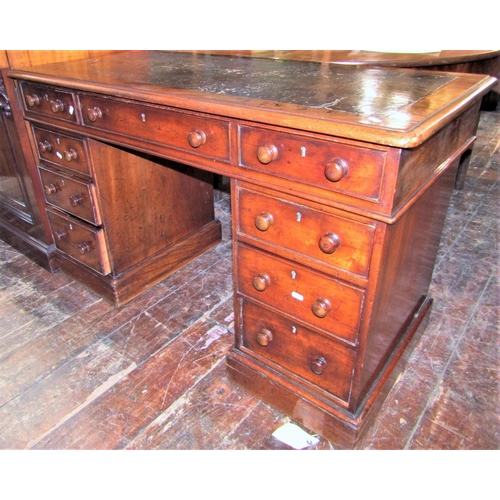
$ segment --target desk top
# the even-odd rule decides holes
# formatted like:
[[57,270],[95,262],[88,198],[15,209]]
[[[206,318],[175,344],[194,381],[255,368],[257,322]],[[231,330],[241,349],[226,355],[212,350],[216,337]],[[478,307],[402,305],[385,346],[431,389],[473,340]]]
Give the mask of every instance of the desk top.
[[151,51],[128,51],[99,58],[64,62],[11,71],[9,75],[17,78],[158,104],[262,123],[404,148],[417,146],[491,88],[497,80],[487,76],[388,68],[357,68],[309,61],[198,53]]

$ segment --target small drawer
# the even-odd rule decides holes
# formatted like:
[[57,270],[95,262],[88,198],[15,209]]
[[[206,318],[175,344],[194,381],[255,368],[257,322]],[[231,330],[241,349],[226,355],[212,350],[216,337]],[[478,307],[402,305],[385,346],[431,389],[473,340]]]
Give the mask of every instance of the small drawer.
[[49,86],[21,82],[20,86],[25,109],[27,114],[39,114],[52,117],[66,121],[78,123],[78,119],[76,112],[75,98],[72,92],[59,89],[55,89]]
[[237,188],[238,233],[253,238],[284,247],[295,253],[311,257],[339,270],[365,277],[368,273],[376,225],[371,221],[364,223],[350,218],[331,215],[288,200],[275,198],[243,188]]
[[261,358],[264,362],[269,361],[283,368],[325,390],[348,404],[349,399],[351,382],[356,356],[355,351],[288,319],[274,313],[245,299],[242,306],[243,328],[242,348],[249,351],[254,357]]
[[239,126],[240,166],[270,173],[275,176],[309,185],[368,200],[376,203],[380,202],[383,175],[386,156],[385,151],[344,144],[270,129]]
[[238,244],[236,249],[237,281],[238,291],[243,294],[321,329],[327,333],[355,344],[357,339],[361,312],[364,299],[364,291],[348,284],[313,271],[301,265],[254,249],[243,244]]
[[90,171],[87,151],[84,139],[57,133],[36,127],[33,127],[37,150],[40,159],[73,171],[85,174],[90,176]]
[[111,271],[110,263],[105,242],[103,230],[91,226],[68,215],[55,211],[51,209],[47,209],[48,216],[55,241],[56,246],[59,250],[72,257],[83,264],[95,270],[102,275],[108,275]]
[[84,125],[90,127],[117,133],[135,138],[140,138],[145,140],[207,157],[225,161],[229,161],[229,121],[163,108],[149,106],[111,99],[105,99],[87,95],[79,95]]
[[89,222],[96,225],[101,225],[101,220],[100,211],[98,207],[94,184],[87,182],[81,181],[72,177],[40,167],[39,170],[45,194],[45,198],[48,203],[57,207]]

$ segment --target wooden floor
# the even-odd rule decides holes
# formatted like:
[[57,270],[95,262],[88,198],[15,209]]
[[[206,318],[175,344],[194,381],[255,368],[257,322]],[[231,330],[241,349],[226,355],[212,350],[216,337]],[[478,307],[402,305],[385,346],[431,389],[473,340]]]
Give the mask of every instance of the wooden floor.
[[[230,223],[230,204],[226,195],[216,205],[217,214],[223,224],[224,242],[122,308],[115,308],[61,273],[50,274],[4,243],[0,241],[0,449],[219,449],[290,449],[272,437],[272,432],[289,419],[226,380],[225,357],[233,342],[233,325]],[[464,191],[454,192],[430,292],[435,301],[428,328],[410,358],[407,368],[396,382],[360,449],[500,449],[499,390],[499,230],[500,110],[482,113],[478,136]],[[335,449],[330,443],[322,439],[313,449]]]

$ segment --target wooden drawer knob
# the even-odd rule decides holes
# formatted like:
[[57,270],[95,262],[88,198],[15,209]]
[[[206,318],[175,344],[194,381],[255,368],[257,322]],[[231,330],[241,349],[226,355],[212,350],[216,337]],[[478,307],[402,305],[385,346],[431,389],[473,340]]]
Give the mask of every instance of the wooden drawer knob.
[[78,250],[81,255],[84,255],[88,253],[92,250],[91,244],[87,242],[83,242],[78,245]]
[[70,197],[69,200],[70,204],[72,207],[76,207],[82,204],[84,200],[83,197],[78,194],[75,195]]
[[93,107],[95,108],[90,108],[87,110],[87,114],[89,119],[89,121],[94,122],[99,118],[102,118],[103,115],[101,109],[98,107]]
[[278,157],[278,150],[276,146],[267,144],[258,148],[257,155],[258,160],[263,164],[268,164],[277,159]]
[[49,196],[55,194],[60,188],[61,187],[56,184],[50,183],[52,184],[44,185],[44,190],[47,196]]
[[29,107],[38,106],[40,105],[40,97],[35,94],[31,94],[33,95],[25,95],[26,101]]
[[78,158],[77,152],[72,149],[67,150],[69,151],[64,151],[64,156],[65,160],[69,162]]
[[50,143],[46,140],[42,142],[40,142],[38,143],[38,147],[40,152],[44,153],[45,152],[50,152],[52,149],[52,147]]
[[50,103],[50,107],[53,113],[58,113],[64,111],[65,107],[63,102],[61,100],[57,99],[58,100],[52,101]]
[[313,303],[312,308],[312,313],[319,318],[324,318],[328,314],[331,309],[331,304],[329,300],[324,298],[319,298]]
[[256,339],[259,345],[265,347],[272,341],[273,337],[271,330],[265,329],[264,328],[257,334]]
[[188,135],[188,141],[190,145],[194,148],[197,148],[201,146],[206,143],[206,135],[203,131],[197,130],[193,131],[191,131]]
[[264,291],[270,284],[270,279],[268,275],[263,273],[261,273],[253,279],[253,284],[254,288],[258,291]]
[[255,224],[257,228],[261,231],[267,231],[274,223],[274,219],[272,215],[270,213],[264,212],[256,217],[255,220]]
[[348,166],[347,162],[341,159],[336,159],[327,164],[324,171],[325,176],[329,181],[334,182],[338,182],[347,175],[348,171]]
[[320,248],[322,252],[326,254],[330,254],[334,253],[337,248],[339,247],[340,243],[340,238],[335,234],[331,233],[327,233],[320,238],[318,243]]
[[314,360],[311,363],[310,367],[312,371],[316,374],[320,375],[323,373],[324,369],[326,366],[326,361],[323,357],[319,357]]
[[62,230],[59,230],[54,232],[54,236],[57,241],[61,241],[62,239],[66,237],[66,233]]

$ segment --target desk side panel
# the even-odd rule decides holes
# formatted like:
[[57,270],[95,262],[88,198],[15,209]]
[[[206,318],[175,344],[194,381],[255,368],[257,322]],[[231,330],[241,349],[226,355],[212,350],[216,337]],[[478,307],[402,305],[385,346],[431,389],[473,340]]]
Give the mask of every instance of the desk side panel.
[[372,283],[376,288],[373,305],[369,311],[368,328],[360,342],[358,369],[354,382],[350,409],[357,410],[366,396],[383,373],[385,366],[428,293],[443,228],[458,166],[457,159],[395,224],[387,226],[378,270],[378,279]]

